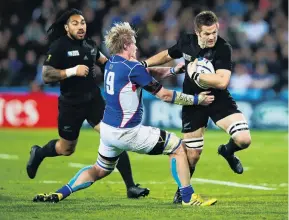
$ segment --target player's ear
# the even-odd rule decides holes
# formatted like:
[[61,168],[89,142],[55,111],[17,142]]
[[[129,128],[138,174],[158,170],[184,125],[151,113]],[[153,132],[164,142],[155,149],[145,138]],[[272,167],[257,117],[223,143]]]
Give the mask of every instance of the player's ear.
[[64,27],[67,32],[68,30],[68,25],[66,24],[65,23]]
[[217,22],[216,25],[217,29],[219,29],[219,22]]

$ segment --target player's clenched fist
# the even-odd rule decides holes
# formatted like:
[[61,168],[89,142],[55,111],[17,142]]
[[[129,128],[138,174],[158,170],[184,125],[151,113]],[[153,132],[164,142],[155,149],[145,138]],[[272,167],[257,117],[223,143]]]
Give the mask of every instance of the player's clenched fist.
[[87,76],[89,72],[89,68],[85,65],[77,65],[76,68],[77,66],[76,75],[77,76],[82,76],[86,77]]
[[87,76],[89,72],[89,68],[85,65],[77,65],[77,66],[67,69],[66,70],[65,74],[66,73],[67,78],[73,76],[85,77]]

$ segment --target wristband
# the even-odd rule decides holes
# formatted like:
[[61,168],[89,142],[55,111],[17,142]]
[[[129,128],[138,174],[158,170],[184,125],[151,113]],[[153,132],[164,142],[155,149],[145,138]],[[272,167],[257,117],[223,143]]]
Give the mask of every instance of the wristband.
[[67,77],[68,78],[76,75],[77,70],[78,66],[74,66],[76,67],[70,68],[65,70],[65,73]]
[[140,62],[142,66],[143,65],[146,69],[148,66],[146,61],[142,61]]
[[173,75],[176,75],[174,67],[171,67],[170,69],[170,73]]
[[195,81],[199,82],[199,73],[195,72],[192,74],[191,80],[192,79]]
[[193,104],[196,105],[198,105],[198,94],[195,94],[194,96],[194,100]]

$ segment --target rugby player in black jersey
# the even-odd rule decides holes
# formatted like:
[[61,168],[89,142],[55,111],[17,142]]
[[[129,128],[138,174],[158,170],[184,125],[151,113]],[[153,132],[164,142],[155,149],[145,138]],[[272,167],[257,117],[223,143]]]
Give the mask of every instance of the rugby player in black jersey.
[[[218,149],[218,153],[224,157],[233,171],[238,174],[243,174],[243,167],[239,159],[235,156],[235,152],[248,148],[251,143],[251,138],[249,128],[246,120],[244,116],[237,106],[227,89],[231,75],[232,61],[231,59],[232,49],[230,44],[222,38],[218,36],[219,25],[217,16],[211,11],[201,11],[194,19],[195,34],[188,34],[182,35],[174,46],[155,55],[142,62],[143,65],[147,67],[164,64],[174,59],[184,57],[187,70],[183,84],[183,92],[189,94],[196,94],[208,89],[215,98],[214,102],[208,106],[182,106],[182,131],[185,144],[186,143],[188,159],[191,167],[190,166],[192,176],[204,145],[204,132],[210,117],[216,125],[226,132],[231,136],[227,144],[221,144]],[[213,65],[215,70],[215,74],[204,74],[196,72],[196,58],[207,58]],[[181,197],[178,189],[174,198],[174,203],[181,203]],[[203,89],[201,85],[206,85],[207,89]]]

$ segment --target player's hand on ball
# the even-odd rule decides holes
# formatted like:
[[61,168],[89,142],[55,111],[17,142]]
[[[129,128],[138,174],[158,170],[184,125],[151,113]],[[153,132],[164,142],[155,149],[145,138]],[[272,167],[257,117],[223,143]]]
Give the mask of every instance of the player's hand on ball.
[[209,95],[210,93],[210,91],[203,91],[205,92],[201,92],[198,96],[198,104],[201,105],[206,106],[210,104],[214,101],[214,95]]
[[87,76],[89,72],[89,68],[85,65],[77,65],[76,76],[85,77]]
[[193,60],[195,61],[189,63],[187,66],[187,71],[190,78],[192,78],[193,73],[195,73],[197,69],[197,65],[198,59]]

